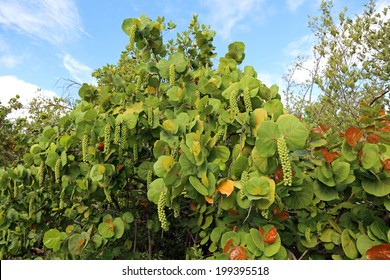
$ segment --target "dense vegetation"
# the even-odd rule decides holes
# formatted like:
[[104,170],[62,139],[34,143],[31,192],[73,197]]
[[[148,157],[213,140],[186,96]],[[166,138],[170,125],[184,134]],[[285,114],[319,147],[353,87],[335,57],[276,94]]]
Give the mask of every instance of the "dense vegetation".
[[390,160],[390,129],[389,116],[379,104],[361,103],[358,126],[335,132],[325,121],[315,128],[283,109],[277,85],[268,87],[259,80],[253,66],[242,66],[246,49],[242,42],[231,43],[218,65],[213,65],[212,60],[216,55],[212,40],[216,33],[200,23],[194,15],[187,31],[178,34],[177,39],[163,43],[163,30],[176,28],[173,23],[165,24],[163,17],[153,21],[145,16],[123,20],[122,30],[129,35],[129,42],[117,65],[108,65],[96,71],[98,86],[83,84],[79,91],[80,101],[55,124],[46,126],[18,163],[0,168],[0,245],[1,259],[240,259],[368,259],[389,258]]

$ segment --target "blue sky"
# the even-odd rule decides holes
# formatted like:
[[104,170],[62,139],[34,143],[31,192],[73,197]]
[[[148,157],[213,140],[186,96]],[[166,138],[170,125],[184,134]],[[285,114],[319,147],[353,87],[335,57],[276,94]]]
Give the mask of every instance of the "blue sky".
[[[246,58],[243,65],[253,65],[257,71],[259,79],[269,86],[277,82],[283,89],[281,77],[298,54],[308,54],[313,43],[308,26],[308,15],[318,15],[320,0],[161,0],[114,0],[110,1],[96,0],[0,0],[0,101],[4,103],[11,97],[18,93],[26,101],[36,94],[38,87],[42,89],[41,93],[48,95],[66,96],[69,92],[73,98],[77,98],[77,89],[65,91],[66,78],[79,82],[95,82],[89,75],[93,70],[108,63],[115,64],[128,41],[128,37],[121,31],[122,20],[131,17],[139,17],[142,13],[155,20],[159,16],[165,16],[167,22],[171,20],[177,24],[177,29],[166,36],[174,36],[176,32],[186,29],[193,13],[198,13],[200,22],[211,26],[217,33],[215,44],[219,55],[224,55],[230,42],[241,41],[246,44]],[[350,15],[362,13],[364,0],[334,0],[335,11],[340,11],[344,6],[348,6]],[[390,0],[377,0],[378,8],[390,4]]]

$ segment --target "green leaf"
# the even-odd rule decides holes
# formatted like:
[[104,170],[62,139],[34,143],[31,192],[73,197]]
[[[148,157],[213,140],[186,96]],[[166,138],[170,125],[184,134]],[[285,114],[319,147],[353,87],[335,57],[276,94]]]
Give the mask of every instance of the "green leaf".
[[78,255],[82,253],[81,252],[85,245],[86,241],[85,237],[81,234],[76,233],[76,234],[71,235],[68,241],[68,249],[70,253],[74,255]]
[[268,181],[263,177],[251,177],[244,185],[244,193],[249,197],[247,198],[258,199],[260,199],[255,197],[257,196],[263,196],[267,194],[268,194],[270,188],[269,185]]
[[280,135],[278,130],[278,126],[275,122],[270,120],[265,120],[267,121],[262,122],[259,127],[257,131],[257,135],[256,142],[255,146],[258,151],[260,156],[265,157],[270,157],[274,155],[276,151],[277,145],[277,139],[278,139]]
[[379,245],[382,243],[379,241],[374,241],[370,239],[367,235],[362,235],[358,237],[356,242],[356,246],[359,252],[364,257],[368,249],[372,248],[374,246]]
[[104,176],[106,169],[105,171],[105,166],[102,164],[96,164],[92,166],[90,173],[90,177],[92,181],[98,182],[102,180],[103,180]]
[[362,164],[363,168],[368,169],[372,168],[379,160],[379,149],[378,145],[374,144],[366,143],[363,147],[362,149],[363,153],[361,159]]
[[367,178],[363,178],[362,181],[362,186],[364,190],[368,193],[378,197],[383,197],[389,194],[390,194],[390,178],[384,178],[379,181],[380,180],[371,180]]
[[341,236],[341,241],[342,247],[346,256],[351,259],[355,259],[357,258],[359,253],[357,249],[355,240],[354,240],[350,234],[350,230],[348,229],[344,229]]
[[278,126],[280,134],[285,136],[287,146],[289,151],[293,151],[298,150],[304,148],[307,139],[309,135],[309,131],[302,122],[300,122],[298,118],[292,115],[281,115],[276,122]]
[[304,180],[300,191],[293,191],[293,190],[289,192],[289,196],[285,198],[285,202],[288,207],[294,209],[300,209],[304,208],[308,206],[312,203],[314,194],[312,184],[313,186],[313,181]]
[[164,180],[163,178],[159,178],[150,183],[149,187],[148,185],[148,190],[147,194],[148,200],[156,204],[157,206],[161,192],[166,192],[167,189],[165,185]]
[[232,241],[232,246],[236,246],[240,244],[240,237],[238,233],[234,231],[229,231],[225,233],[224,233],[221,238],[220,246],[222,249],[226,245],[227,241],[231,239],[233,242]]
[[255,229],[256,228],[251,228],[249,232],[250,232],[250,235],[253,242],[260,251],[264,251],[265,248],[263,239],[262,238],[260,235],[260,234],[259,230]]
[[47,231],[46,231],[43,237],[43,242],[44,246],[50,249],[53,249],[54,252],[58,251],[60,249],[63,239],[65,238],[66,234],[65,235],[65,236],[58,230],[56,229],[51,229]]
[[127,224],[131,224],[134,220],[134,217],[132,213],[130,212],[125,212],[124,214],[123,212],[122,218],[123,222]]
[[383,220],[377,220],[373,222],[370,227],[371,232],[380,240],[381,240],[386,243],[388,242],[387,237],[387,233],[389,230],[389,228],[388,228]]
[[332,169],[334,174],[334,178],[337,183],[341,183],[348,178],[350,171],[350,165],[349,163],[338,160],[335,160],[332,165]]
[[225,56],[225,58],[232,59],[233,59],[238,63],[236,64],[241,64],[245,57],[245,44],[241,42],[233,42],[235,43],[231,43],[228,47],[228,52]]
[[190,176],[189,179],[190,184],[201,194],[204,196],[208,196],[209,194],[207,189],[199,180],[199,179],[194,176]]
[[158,177],[164,177],[169,171],[173,165],[174,163],[172,156],[160,156],[153,166],[155,173]]
[[113,222],[115,235],[115,238],[120,239],[122,236],[124,232],[124,224],[123,220],[119,217],[116,217]]
[[175,69],[177,73],[183,73],[187,68],[188,62],[185,55],[181,52],[176,52],[178,53],[172,53],[169,57],[169,64],[175,64]]
[[230,169],[231,178],[234,180],[236,180],[241,177],[242,172],[248,168],[248,158],[244,156],[241,156],[236,159],[236,160],[232,162]]
[[339,199],[339,197],[338,192],[336,188],[328,187],[330,186],[325,185],[319,181],[316,180],[314,183],[313,187],[315,195],[320,199],[324,201],[329,201]]
[[103,222],[99,224],[98,229],[99,234],[104,238],[107,239],[114,237],[115,233],[115,229],[112,218],[110,215],[106,215],[103,219]]
[[54,171],[55,169],[56,162],[60,157],[57,152],[51,151],[49,151],[47,155],[47,157],[45,163],[47,165]]
[[280,100],[276,99],[274,99],[267,101],[264,105],[264,109],[266,110],[269,115],[274,116],[274,115],[278,116],[282,114],[283,112],[283,105]]
[[230,158],[230,151],[228,147],[221,145],[217,145],[219,146],[214,146],[211,151],[208,159],[210,162],[219,161],[224,163],[225,162]]

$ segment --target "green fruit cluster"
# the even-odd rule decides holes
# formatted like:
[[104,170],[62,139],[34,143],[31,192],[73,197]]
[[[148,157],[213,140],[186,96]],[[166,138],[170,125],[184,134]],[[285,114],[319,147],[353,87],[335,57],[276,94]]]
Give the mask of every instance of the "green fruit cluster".
[[82,141],[82,154],[83,162],[86,163],[87,161],[87,148],[89,140],[89,136],[86,134],[84,134]]
[[230,99],[229,99],[231,111],[232,110],[235,114],[239,112],[239,110],[237,102],[238,92],[236,91],[232,91],[230,95]]
[[112,199],[110,190],[106,187],[104,188],[103,188],[106,199],[108,203],[112,203]]
[[174,218],[178,218],[180,215],[180,205],[178,204],[173,208],[174,214]]
[[289,157],[289,153],[284,136],[282,136],[278,138],[277,143],[277,148],[282,167],[284,183],[285,186],[291,186],[292,184],[292,176],[291,163]]
[[122,147],[124,147],[127,142],[127,124],[123,122],[122,121],[121,128],[121,141],[120,139]]
[[114,133],[114,144],[119,144],[121,136],[121,124],[120,122],[116,122],[115,124]]
[[60,183],[60,177],[61,177],[60,173],[61,163],[61,159],[59,159],[61,158],[57,159],[55,166],[55,181],[56,183]]
[[169,82],[170,86],[173,86],[175,82],[175,71],[176,73],[175,67],[176,69],[175,64],[171,64],[169,68]]
[[41,160],[39,171],[39,176],[38,181],[39,187],[42,187],[43,185],[44,180],[45,176],[45,170],[44,166],[45,164],[43,160]]
[[111,127],[109,123],[107,123],[104,130],[104,153],[108,153],[110,149],[111,135]]
[[153,125],[153,109],[150,105],[147,110],[148,124],[148,125],[152,127]]
[[132,25],[130,30],[129,41],[129,46],[128,44],[127,49],[129,52],[133,50],[134,48],[135,38],[137,27],[136,25]]
[[151,170],[149,170],[147,174],[147,186],[149,186],[152,181],[153,171]]
[[305,230],[305,231],[304,235],[305,233],[305,238],[307,242],[311,242],[311,231],[309,227],[308,226]]
[[161,192],[158,202],[158,218],[161,224],[161,228],[165,231],[167,231],[169,228],[169,223],[168,223],[165,211],[166,198],[166,194],[165,192]]
[[251,101],[249,90],[248,86],[247,88],[246,86],[243,92],[243,95],[245,107],[247,112],[252,112],[253,110],[252,106]]

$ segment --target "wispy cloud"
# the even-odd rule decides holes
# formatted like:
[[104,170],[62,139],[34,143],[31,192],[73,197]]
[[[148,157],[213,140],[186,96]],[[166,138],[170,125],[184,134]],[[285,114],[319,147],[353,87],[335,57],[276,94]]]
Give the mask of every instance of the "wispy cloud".
[[209,22],[213,28],[217,30],[219,35],[221,35],[224,40],[229,39],[234,28],[239,24],[242,29],[243,25],[250,25],[253,20],[258,21],[262,19],[265,15],[263,7],[264,0],[239,0],[241,1],[233,0],[200,0],[201,5],[207,9],[208,15],[207,22]]
[[0,66],[1,66],[5,68],[13,68],[18,65],[23,61],[23,57],[21,56],[17,56],[9,54],[5,54],[0,56]]
[[287,0],[287,5],[288,9],[292,12],[296,11],[304,2],[306,0]]
[[96,81],[91,75],[91,74],[93,70],[88,66],[84,64],[77,60],[69,54],[65,54],[63,58],[63,64],[74,80],[80,83],[95,83]]
[[315,36],[312,34],[308,34],[302,36],[296,40],[289,43],[283,52],[286,55],[294,57],[301,56],[306,56],[311,54],[312,52],[315,41]]
[[73,0],[48,0],[32,1],[14,0],[12,1],[1,1],[0,10],[0,24],[5,28],[13,29],[24,34],[27,34],[44,40],[57,45],[78,36],[83,32],[80,17],[76,6]]
[[[5,75],[7,76],[0,76],[0,102],[4,105],[8,104],[9,100],[17,95],[21,96],[20,97],[19,101],[26,107],[33,98],[41,95],[46,97],[50,97],[57,96],[55,92],[47,90],[40,90],[40,86],[22,80],[15,76]],[[13,113],[10,117],[13,118],[20,116],[26,116],[27,112],[26,108]]]

